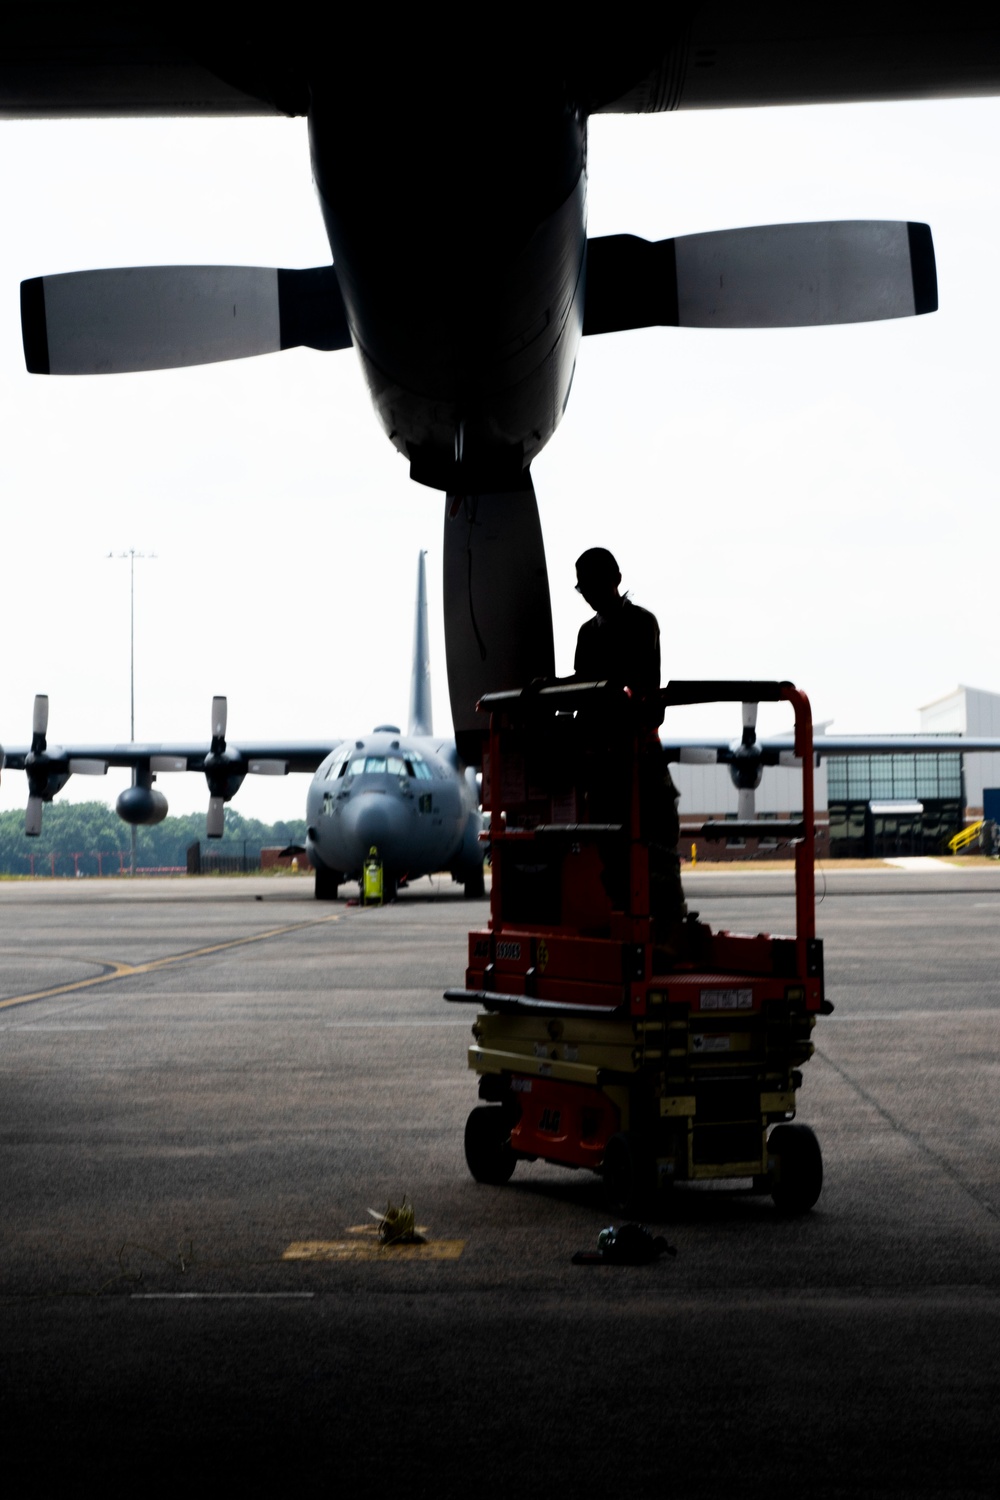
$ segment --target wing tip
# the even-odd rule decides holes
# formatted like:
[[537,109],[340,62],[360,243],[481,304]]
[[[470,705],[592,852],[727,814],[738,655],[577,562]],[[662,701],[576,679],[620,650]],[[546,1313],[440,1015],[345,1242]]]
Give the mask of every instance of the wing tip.
[[931,229],[927,223],[908,222],[907,227],[909,243],[915,315],[938,311],[938,292],[935,257]]
[[22,281],[20,288],[22,335],[24,354],[27,371],[34,374],[50,374],[50,368],[43,277],[36,277]]

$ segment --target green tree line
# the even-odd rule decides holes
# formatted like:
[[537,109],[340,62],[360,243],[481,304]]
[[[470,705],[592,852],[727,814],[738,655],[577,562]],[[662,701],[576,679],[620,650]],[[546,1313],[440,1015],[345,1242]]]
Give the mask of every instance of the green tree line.
[[[0,812],[0,874],[27,875],[33,870],[40,875],[75,875],[77,868],[82,875],[118,874],[122,857],[128,869],[132,831],[107,804],[96,802],[53,804],[45,806],[41,836],[31,839],[24,834],[24,813],[20,810]],[[158,826],[137,829],[136,867],[185,867],[188,847],[200,840],[205,848],[205,814],[169,816]],[[267,824],[226,808],[224,839],[211,845],[225,853],[243,854],[255,860],[261,847],[281,847],[306,840],[304,818]]]

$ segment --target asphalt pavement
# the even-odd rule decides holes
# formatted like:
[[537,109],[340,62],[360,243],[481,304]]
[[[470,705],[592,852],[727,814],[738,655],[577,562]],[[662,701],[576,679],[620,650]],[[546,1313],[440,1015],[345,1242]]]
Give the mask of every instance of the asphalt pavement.
[[[404,1496],[526,1493],[564,1496],[996,1495],[1000,1382],[1000,871],[827,872],[817,887],[833,1016],[820,1023],[798,1104],[823,1144],[826,1183],[817,1208],[803,1220],[781,1219],[767,1200],[725,1187],[677,1187],[660,1230],[678,1250],[647,1267],[575,1266],[609,1220],[595,1176],[524,1164],[504,1189],[476,1185],[463,1162],[462,1130],[477,1093],[464,1059],[473,1013],[444,1003],[441,991],[463,981],[467,929],[489,913],[446,881],[420,881],[384,910],[314,903],[308,877],[0,883],[0,1405],[6,1469],[39,1481],[85,1479],[113,1496],[160,1479],[197,1489],[221,1472],[227,1483],[292,1492],[307,1484]],[[714,925],[737,931],[790,931],[794,912],[790,877],[754,869],[688,874],[688,902]],[[430,1244],[413,1259],[374,1250],[368,1212],[407,1199]]]

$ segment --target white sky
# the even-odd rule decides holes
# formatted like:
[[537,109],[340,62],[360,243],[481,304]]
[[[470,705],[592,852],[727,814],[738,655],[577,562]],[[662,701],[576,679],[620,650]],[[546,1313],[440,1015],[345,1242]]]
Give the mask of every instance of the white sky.
[[[992,563],[999,538],[994,371],[1000,340],[995,268],[1000,242],[1000,100],[603,118],[591,122],[590,233],[632,232],[651,238],[744,224],[840,217],[926,219],[934,229],[942,310],[931,317],[856,327],[752,333],[654,329],[584,341],[567,418],[533,469],[548,552],[559,669],[568,671],[584,606],[573,591],[573,558],[587,545],[611,546],[633,597],[660,616],[665,677],[791,677],[809,692],[817,719],[834,718],[834,731],[916,730],[916,707],[965,683],[999,690]],[[427,548],[436,729],[449,727],[439,589],[443,497],[415,485],[374,419],[354,355],[301,351],[207,368],[86,380],[28,377],[21,356],[17,283],[26,276],[100,266],[190,262],[305,266],[329,262],[301,120],[2,123],[0,127],[0,199],[6,206],[0,252],[0,473],[6,503],[0,741],[24,744],[36,690],[51,694],[50,741],[128,739],[128,564],[105,556],[133,547],[158,556],[136,564],[137,738],[207,739],[212,693],[228,693],[230,738],[353,736],[389,719],[405,726],[417,550]],[[305,778],[248,778],[234,807],[264,818],[302,816]],[[175,813],[207,805],[202,778],[160,778]],[[72,780],[64,796],[114,798],[127,777]],[[739,731],[731,710],[684,720],[684,733]],[[0,807],[24,802],[24,776],[5,773]]]

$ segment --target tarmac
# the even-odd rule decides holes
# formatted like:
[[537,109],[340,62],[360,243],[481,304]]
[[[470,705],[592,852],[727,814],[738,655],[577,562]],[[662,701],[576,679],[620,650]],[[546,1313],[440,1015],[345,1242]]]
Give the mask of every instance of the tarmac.
[[[504,1189],[475,1184],[465,1166],[461,1133],[477,1092],[464,1060],[473,1012],[443,1002],[443,989],[463,982],[467,928],[485,924],[489,909],[446,881],[419,881],[384,910],[314,903],[309,877],[0,882],[0,1413],[5,1471],[38,1482],[85,1481],[114,1496],[156,1482],[299,1491],[304,1484],[401,1497],[504,1494],[606,1496],[996,1496],[1000,1381],[1000,868],[848,870],[825,868],[816,890],[833,1016],[819,1022],[798,1105],[824,1148],[824,1194],[807,1218],[781,1219],[769,1201],[728,1187],[676,1187],[658,1229],[678,1251],[646,1267],[574,1266],[610,1219],[596,1176],[523,1163]],[[685,873],[689,903],[717,928],[790,931],[794,911],[789,873],[743,867]],[[415,1255],[376,1249],[368,1212],[407,1198],[429,1243]]]

